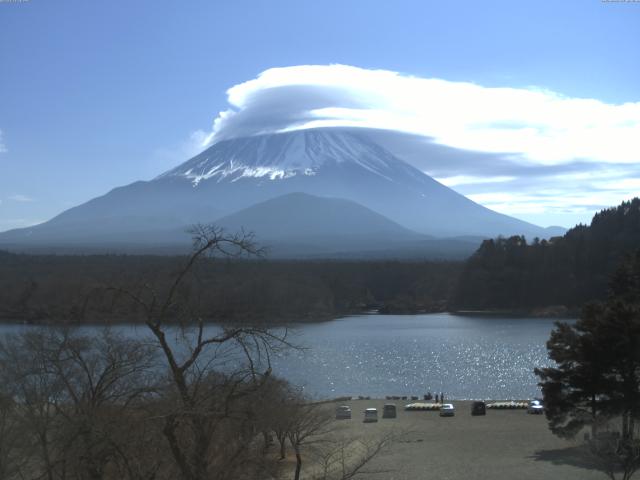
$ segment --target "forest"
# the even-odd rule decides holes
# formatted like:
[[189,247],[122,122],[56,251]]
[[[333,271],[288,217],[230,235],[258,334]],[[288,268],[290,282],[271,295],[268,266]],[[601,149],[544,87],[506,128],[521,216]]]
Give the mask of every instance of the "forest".
[[[595,215],[590,225],[577,225],[562,237],[528,242],[521,236],[485,240],[477,251],[465,262],[413,260],[274,260],[259,255],[204,258],[181,287],[181,293],[206,320],[226,323],[277,323],[324,320],[347,314],[375,310],[385,313],[408,313],[454,311],[499,311],[529,314],[563,314],[577,312],[586,300],[605,299],[610,275],[621,261],[640,246],[640,199],[636,198],[617,207],[604,210]],[[173,273],[181,268],[188,257],[151,255],[27,255],[0,251],[0,320],[34,323],[139,322],[141,313],[136,305],[118,298],[122,291],[166,291]]]
[[[443,311],[461,267],[460,263],[449,262],[365,261],[272,261],[261,259],[208,259],[199,262],[196,274],[190,277],[182,287],[181,293],[210,321],[229,322],[276,322],[322,320],[341,315],[375,309],[391,312]],[[31,323],[58,323],[133,322],[139,320],[139,314],[134,305],[114,301],[119,290],[147,288],[162,291],[168,289],[168,282],[174,272],[183,266],[186,257],[94,255],[86,256],[37,256],[0,253],[0,317],[6,321],[23,321]]]
[[460,309],[479,310],[498,309],[528,311],[541,307],[562,306],[572,309],[579,309],[587,300],[604,299],[607,293],[609,277],[624,258],[640,248],[640,199],[635,198],[616,207],[603,210],[594,216],[590,225],[579,225],[567,232],[564,236],[553,238],[548,241],[536,239],[530,243],[518,236],[486,240],[467,262],[461,272],[451,304]]

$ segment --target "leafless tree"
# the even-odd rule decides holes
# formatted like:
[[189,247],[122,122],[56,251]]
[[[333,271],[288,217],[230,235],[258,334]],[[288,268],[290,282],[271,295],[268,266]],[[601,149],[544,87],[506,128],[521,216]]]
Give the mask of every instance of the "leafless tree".
[[25,437],[20,426],[18,407],[11,394],[8,392],[0,390],[0,478],[5,479],[14,478],[23,468],[25,463],[23,455]]
[[[10,452],[18,443],[9,444],[0,439],[0,468],[15,470],[13,459],[24,458],[26,465],[19,473],[21,479],[158,480],[181,478],[185,480],[269,478],[277,461],[265,453],[264,439],[272,432],[279,392],[287,385],[271,376],[271,356],[280,349],[289,347],[286,329],[274,331],[258,326],[208,325],[199,314],[198,300],[207,294],[198,287],[198,273],[212,264],[212,258],[262,253],[249,234],[228,235],[216,227],[198,226],[194,229],[194,250],[170,281],[160,288],[146,282],[136,287],[115,286],[90,292],[93,298],[111,297],[113,308],[125,300],[142,314],[147,328],[142,338],[125,337],[105,328],[100,335],[88,335],[69,329],[28,330],[0,341],[0,379],[2,386],[10,386],[8,395],[0,396],[0,432],[8,438],[17,418],[20,431],[27,432],[18,456]],[[81,316],[88,311],[89,298],[74,314]],[[261,397],[265,394],[271,399],[267,402]]]
[[292,413],[297,407],[297,392],[293,390],[288,382],[275,376],[270,376],[264,384],[260,392],[259,410],[256,414],[256,428],[261,432],[263,439],[263,449],[266,453],[271,445],[275,443],[273,438],[274,436],[278,444],[279,460],[286,458],[287,429]]
[[[0,360],[3,384],[11,386],[12,399],[19,405],[17,419],[26,439],[22,446],[21,457],[29,462],[23,477],[54,479],[77,478],[98,479],[109,478],[112,470],[127,463],[134,455],[135,445],[123,440],[131,440],[129,433],[135,420],[133,405],[154,392],[155,388],[151,382],[154,355],[153,350],[137,341],[116,335],[106,329],[98,337],[91,337],[66,330],[49,329],[26,332],[6,338],[0,343]],[[130,471],[118,477],[138,480],[146,477]]]
[[[197,267],[207,258],[259,255],[263,252],[257,247],[251,234],[244,233],[229,235],[219,228],[213,226],[199,225],[193,228],[194,249],[165,292],[158,292],[148,284],[143,285],[135,292],[128,289],[112,288],[116,293],[134,302],[144,312],[144,322],[156,340],[168,368],[168,380],[164,394],[162,431],[182,478],[188,480],[237,478],[247,466],[247,453],[257,432],[255,426],[255,408],[247,402],[265,386],[271,374],[270,355],[287,344],[286,331],[276,334],[262,327],[245,326],[207,327],[197,308],[197,299],[190,298],[186,287],[187,279],[197,279]],[[175,333],[176,341],[171,341],[170,334]]]
[[22,334],[5,337],[0,344],[0,380],[5,388],[8,388],[13,399],[20,407],[19,421],[29,444],[29,460],[31,471],[42,472],[41,477],[50,480],[57,478],[54,472],[56,464],[56,449],[52,442],[52,438],[56,430],[57,424],[54,406],[59,400],[62,389],[61,383],[48,372],[48,367],[42,355],[46,343],[44,333],[26,332]]
[[[590,460],[595,462],[604,473],[612,480],[630,480],[640,468],[640,428],[634,425],[635,432],[628,432],[628,419],[611,419],[599,427],[598,434],[588,440],[585,446],[586,454]],[[623,430],[626,435],[622,435]]]
[[102,479],[113,464],[128,463],[127,445],[119,441],[124,439],[123,433],[131,426],[126,423],[136,421],[135,405],[157,392],[157,386],[152,378],[156,355],[154,349],[135,340],[115,335],[108,329],[93,337],[79,336],[65,332],[58,342],[47,353],[50,357],[49,365],[63,384],[64,404],[57,404],[57,411],[63,417],[65,437],[63,441],[67,448],[65,461],[81,471],[84,477],[94,480]]
[[395,431],[389,431],[378,437],[364,438],[345,436],[340,436],[327,443],[316,452],[316,461],[320,471],[313,476],[313,480],[349,480],[360,476],[364,478],[372,478],[377,475],[388,474],[389,470],[378,468],[371,468],[371,462],[385,452],[403,434]]
[[303,459],[303,448],[313,446],[327,441],[327,437],[333,417],[332,413],[320,404],[307,403],[300,401],[292,412],[287,427],[287,436],[295,453],[296,461],[296,465],[294,475],[294,480],[299,480],[301,472]]
[[303,455],[307,458],[304,475],[313,480],[348,480],[359,477],[368,478],[389,472],[379,468],[370,468],[372,461],[388,449],[392,443],[407,432],[388,431],[380,435],[363,438],[353,435],[346,435],[340,425],[334,422],[333,412],[329,404],[308,402],[300,394],[286,397],[286,433],[295,454],[296,462],[293,478],[298,480],[302,477],[303,467]]

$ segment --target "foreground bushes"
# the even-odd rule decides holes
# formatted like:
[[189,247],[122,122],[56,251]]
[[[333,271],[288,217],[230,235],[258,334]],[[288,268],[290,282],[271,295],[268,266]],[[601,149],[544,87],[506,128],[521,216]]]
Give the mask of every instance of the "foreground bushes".
[[[68,331],[40,330],[6,337],[0,345],[0,370],[2,390],[0,405],[0,478],[97,479],[139,479],[190,478],[183,474],[189,470],[191,478],[252,478],[276,469],[273,461],[263,454],[263,433],[275,429],[276,418],[262,399],[267,391],[274,402],[278,396],[281,404],[287,401],[286,384],[268,376],[253,377],[237,370],[230,374],[202,370],[186,380],[190,398],[188,408],[160,363],[157,349],[142,341],[121,337],[107,330],[99,337],[91,337]],[[197,418],[198,429],[193,422]]]

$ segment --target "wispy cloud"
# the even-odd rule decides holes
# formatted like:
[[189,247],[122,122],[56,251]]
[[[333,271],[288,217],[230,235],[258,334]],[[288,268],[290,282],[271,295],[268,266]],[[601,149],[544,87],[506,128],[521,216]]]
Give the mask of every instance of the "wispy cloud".
[[0,154],[8,152],[6,146],[4,142],[4,135],[2,130],[0,130]]
[[23,228],[28,227],[42,223],[45,221],[41,219],[27,218],[0,218],[0,232],[16,228]]
[[35,199],[29,196],[21,194],[16,194],[6,197],[10,200],[17,202],[25,203],[29,202],[33,202],[36,200]]
[[160,164],[167,168],[172,168],[176,163],[181,162],[194,156],[202,151],[207,146],[210,133],[201,130],[197,130],[189,135],[188,139],[175,146],[161,148],[153,152],[154,161],[154,165]]
[[510,182],[516,179],[516,177],[508,176],[487,177],[481,176],[460,175],[456,175],[451,177],[444,177],[438,178],[439,182],[447,186],[452,187],[464,185],[491,184],[507,182]]

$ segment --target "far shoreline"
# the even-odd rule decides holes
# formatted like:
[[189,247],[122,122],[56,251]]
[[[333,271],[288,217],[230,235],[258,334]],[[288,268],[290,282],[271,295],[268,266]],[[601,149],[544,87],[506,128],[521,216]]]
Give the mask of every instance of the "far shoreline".
[[[237,326],[241,325],[279,328],[304,324],[324,323],[353,316],[410,316],[444,314],[467,317],[511,317],[515,320],[522,318],[533,319],[543,319],[572,320],[580,318],[580,310],[576,308],[568,308],[564,306],[550,306],[524,310],[494,309],[465,310],[449,309],[436,310],[424,309],[418,309],[409,311],[379,308],[372,309],[368,308],[360,310],[317,315],[311,314],[303,318],[271,319],[264,321],[257,321],[253,319],[228,319],[224,320],[204,319],[205,325],[220,325]],[[0,325],[22,325],[52,327],[110,326],[144,326],[144,320],[120,319],[102,319],[91,321],[67,321],[62,319],[28,318],[19,318],[4,316],[0,316]],[[166,322],[170,326],[177,326],[179,322]]]

